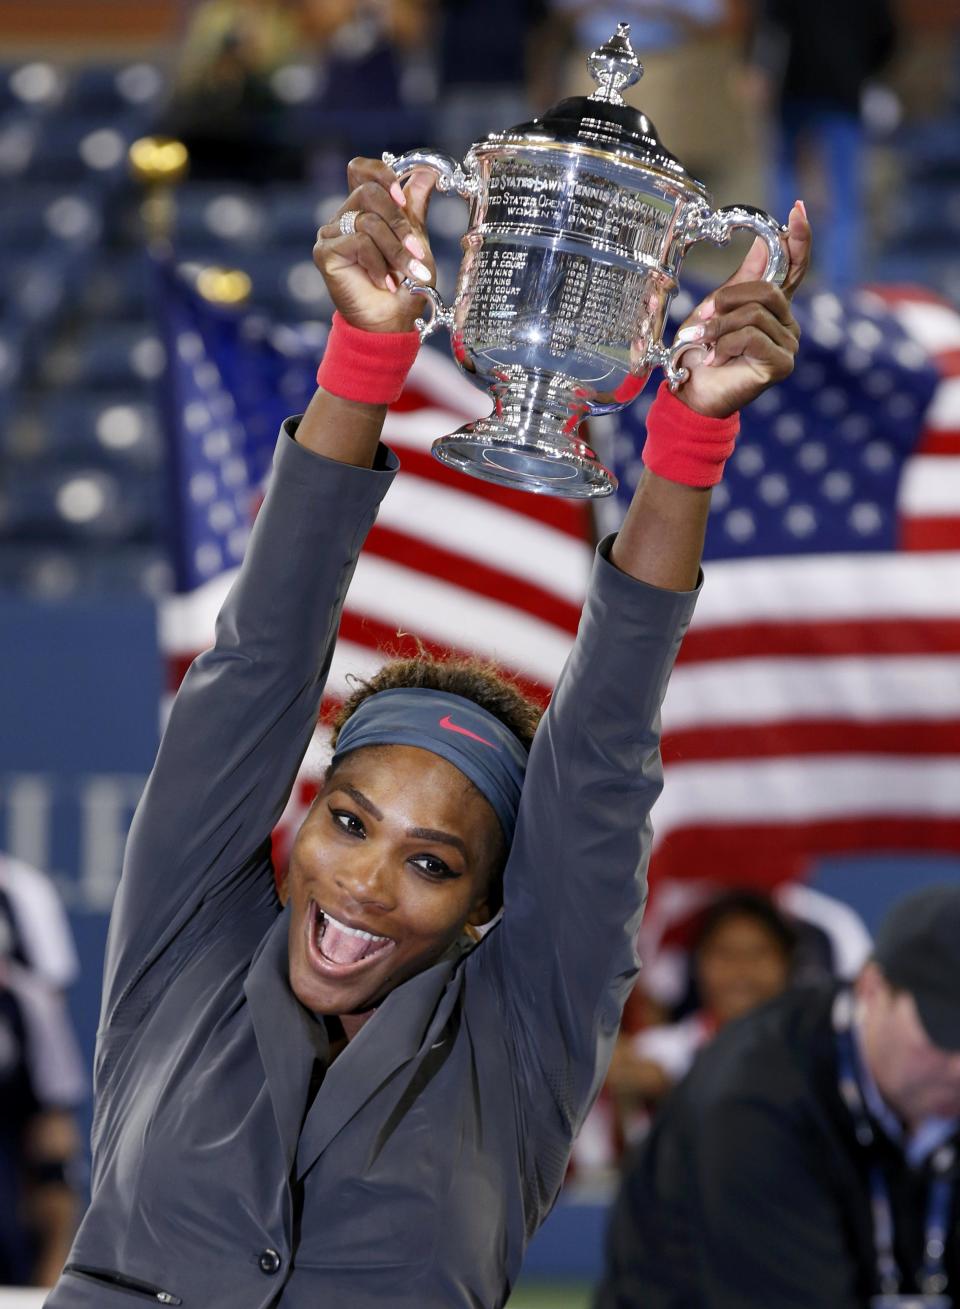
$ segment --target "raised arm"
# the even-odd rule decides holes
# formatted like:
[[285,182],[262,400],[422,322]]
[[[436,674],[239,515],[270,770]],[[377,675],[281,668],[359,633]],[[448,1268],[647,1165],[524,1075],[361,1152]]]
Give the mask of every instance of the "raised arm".
[[[211,914],[270,912],[274,898],[268,844],[314,729],[346,593],[360,549],[397,465],[379,443],[387,403],[345,398],[320,387],[302,419],[283,424],[269,487],[239,576],[219,616],[214,647],[194,660],[179,692],[155,764],[131,828],[120,889],[111,922],[104,986],[104,1019],[202,908]],[[320,231],[314,256],[346,325],[380,333],[385,352],[393,344],[410,366],[419,342],[411,324],[419,309],[413,297],[397,290],[386,259],[414,258],[397,234],[411,235],[423,218],[433,180],[411,179],[401,205],[389,194],[396,177],[383,165],[350,165],[353,191],[345,206],[363,210],[374,221],[372,233],[343,236],[335,226]]]
[[505,876],[504,916],[483,966],[499,974],[521,1071],[533,1104],[542,1104],[544,1086],[552,1089],[558,1112],[552,1120],[539,1116],[534,1131],[567,1133],[576,1130],[602,1080],[637,964],[633,945],[646,893],[646,868],[651,842],[650,811],[662,785],[659,710],[679,645],[692,613],[710,495],[709,485],[682,485],[674,476],[709,484],[722,466],[714,447],[731,439],[732,416],[765,388],[791,372],[799,334],[788,303],[807,266],[810,234],[801,206],[789,216],[790,273],[783,291],[758,280],[764,252],[753,249],[736,275],[702,304],[687,321],[705,348],[677,399],[662,394],[651,417],[644,475],[616,540],[602,544],[575,645],[533,744],[516,834]]

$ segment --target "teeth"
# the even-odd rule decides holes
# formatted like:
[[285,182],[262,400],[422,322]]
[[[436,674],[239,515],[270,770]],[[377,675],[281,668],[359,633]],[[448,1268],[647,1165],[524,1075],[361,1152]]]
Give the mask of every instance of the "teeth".
[[332,923],[342,931],[349,935],[357,937],[369,941],[380,941],[387,940],[388,938],[367,932],[363,930],[351,927],[336,920],[332,915],[325,911],[321,911],[323,919]]

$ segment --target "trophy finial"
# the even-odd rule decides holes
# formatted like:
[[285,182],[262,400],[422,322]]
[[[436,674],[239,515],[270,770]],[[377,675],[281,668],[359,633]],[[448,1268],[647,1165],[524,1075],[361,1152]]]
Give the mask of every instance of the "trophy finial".
[[615,34],[588,56],[587,63],[591,74],[598,85],[598,90],[589,99],[620,105],[625,103],[620,92],[635,83],[643,76],[643,67],[629,40],[630,24],[621,21]]

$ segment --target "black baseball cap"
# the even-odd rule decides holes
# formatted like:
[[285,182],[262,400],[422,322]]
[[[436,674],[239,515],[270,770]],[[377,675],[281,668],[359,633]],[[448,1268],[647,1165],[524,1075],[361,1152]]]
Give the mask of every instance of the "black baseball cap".
[[897,903],[881,923],[875,942],[874,957],[888,981],[913,996],[923,1025],[931,1041],[943,1050],[960,1051],[960,884],[929,886]]

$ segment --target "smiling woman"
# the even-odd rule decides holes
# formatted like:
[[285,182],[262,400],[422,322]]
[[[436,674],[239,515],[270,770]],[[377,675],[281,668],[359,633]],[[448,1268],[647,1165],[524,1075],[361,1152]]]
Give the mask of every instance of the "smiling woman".
[[637,963],[633,945],[644,901],[650,810],[660,789],[659,706],[694,603],[710,492],[736,429],[735,409],[791,369],[797,337],[787,298],[806,266],[808,229],[799,209],[791,216],[788,292],[757,281],[756,258],[700,309],[706,355],[677,398],[661,394],[651,411],[648,470],[618,536],[600,546],[577,640],[541,723],[512,688],[474,669],[416,661],[376,677],[347,704],[327,778],[296,839],[280,901],[270,860],[270,838],[312,736],[344,599],[360,549],[398,464],[379,442],[386,411],[416,354],[418,302],[401,280],[433,271],[424,225],[433,176],[413,175],[404,190],[384,163],[356,160],[343,213],[319,233],[315,256],[338,311],[311,406],[281,429],[271,481],[238,579],[219,617],[216,646],[199,657],[184,680],[132,827],[110,930],[97,1054],[92,1202],[48,1309],[129,1309],[132,1297],[190,1308],[501,1309],[517,1277],[528,1240],[556,1201],[574,1136],[599,1089]]

